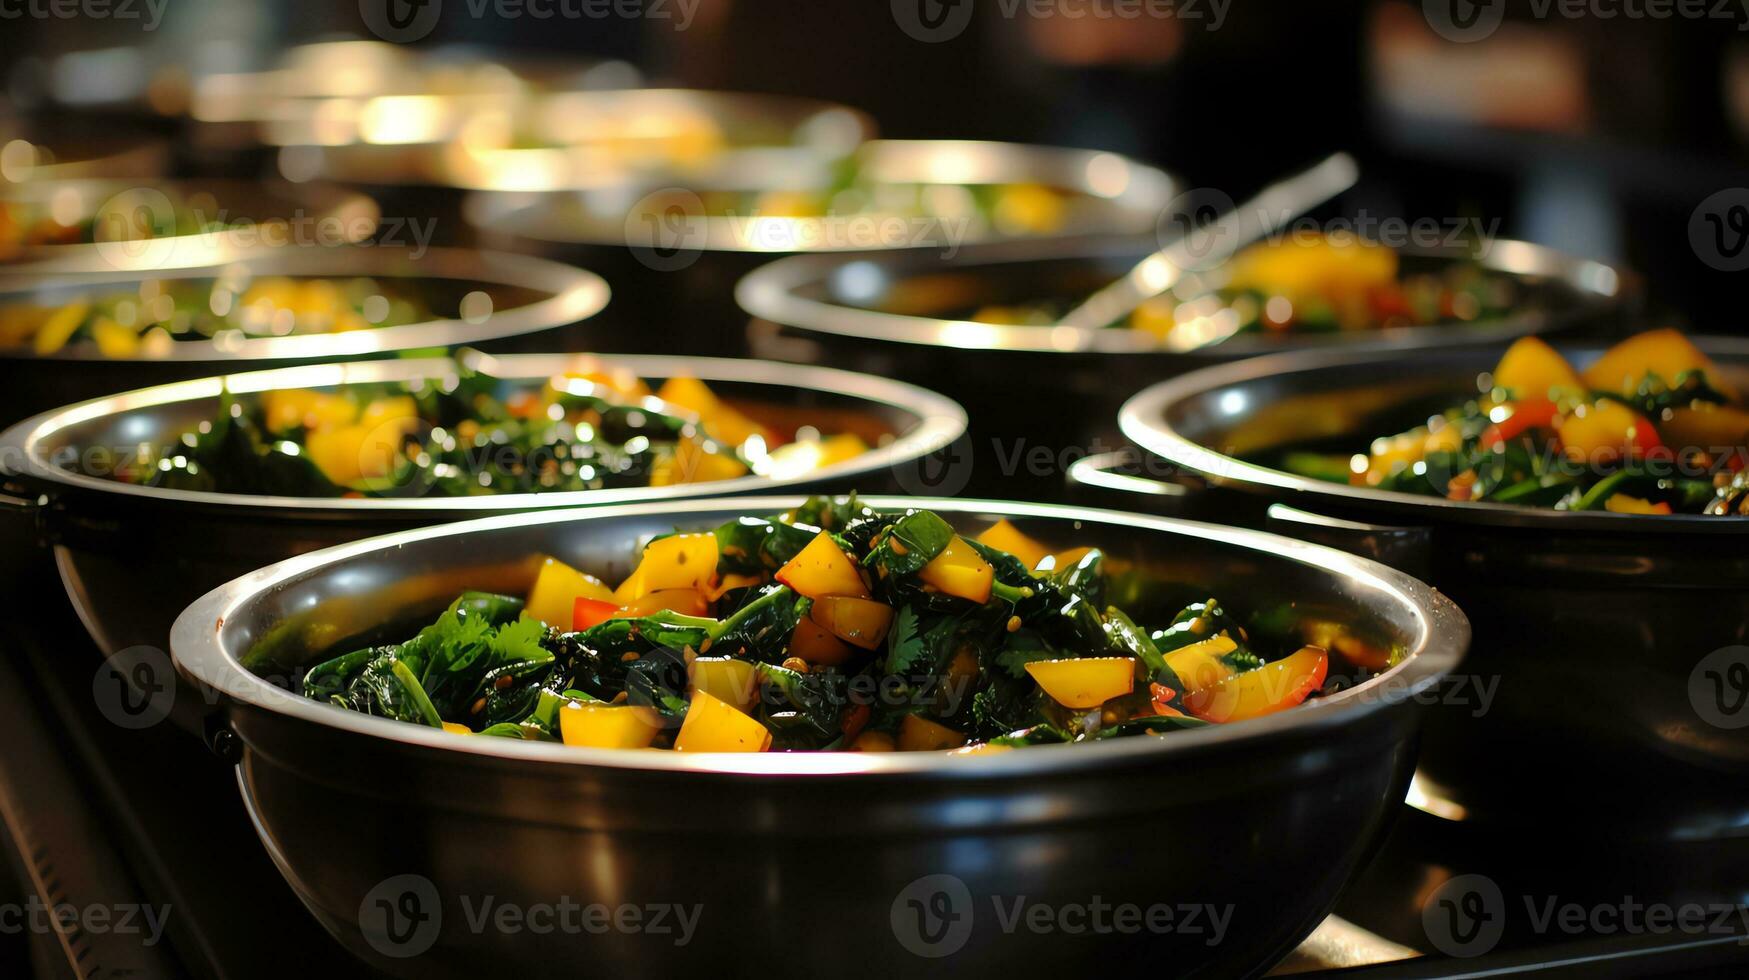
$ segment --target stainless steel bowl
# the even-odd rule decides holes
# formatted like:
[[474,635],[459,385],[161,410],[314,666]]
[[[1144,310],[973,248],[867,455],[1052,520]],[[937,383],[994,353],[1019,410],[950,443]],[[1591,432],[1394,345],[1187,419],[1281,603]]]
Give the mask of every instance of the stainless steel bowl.
[[[481,231],[541,246],[602,245],[684,251],[776,253],[872,251],[894,244],[880,235],[880,222],[908,221],[900,238],[926,252],[1008,237],[1061,237],[1151,231],[1177,187],[1164,172],[1110,152],[992,142],[944,140],[875,140],[796,154],[731,154],[692,173],[628,174],[532,192],[479,194],[469,200],[468,217]],[[1025,236],[967,222],[964,235],[952,215],[921,221],[875,203],[865,209],[813,216],[708,211],[699,193],[813,192],[833,187],[847,161],[872,184],[937,187],[1028,183],[1054,188],[1070,198],[1060,228]],[[680,227],[650,217],[669,217],[672,207],[650,212],[645,195],[675,188],[684,189],[677,208]]]
[[162,357],[106,358],[91,350],[70,350],[44,357],[20,348],[0,349],[0,421],[14,420],[49,407],[150,384],[204,376],[234,365],[262,368],[473,345],[493,349],[553,341],[556,332],[593,317],[606,306],[608,286],[594,273],[544,260],[471,250],[390,248],[361,245],[328,247],[277,246],[235,247],[224,237],[175,243],[162,252],[146,241],[144,252],[131,252],[132,243],[118,243],[118,250],[67,261],[16,267],[0,275],[0,302],[54,303],[90,290],[119,290],[149,279],[208,278],[239,265],[254,276],[371,277],[426,280],[431,289],[451,291],[458,302],[466,291],[482,291],[492,300],[490,314],[466,319],[457,314],[423,323],[340,333],[214,341],[179,341]]
[[[11,470],[25,500],[43,499],[34,507],[76,609],[105,655],[141,644],[163,648],[174,615],[204,590],[244,572],[319,547],[394,530],[483,515],[800,488],[881,490],[911,479],[909,470],[965,432],[966,416],[953,401],[915,387],[864,375],[751,361],[654,356],[608,359],[651,380],[684,374],[699,378],[757,419],[794,428],[806,421],[847,431],[889,432],[893,440],[863,455],[792,479],[749,477],[707,484],[453,498],[300,498],[178,491],[122,483],[102,475],[141,443],[164,444],[215,414],[222,388],[237,392],[443,377],[455,369],[448,357],[315,365],[200,379],[129,392],[45,413],[0,433],[0,469]],[[489,372],[507,380],[540,383],[569,369],[601,362],[591,355],[527,354],[493,358]]]
[[[1239,335],[1221,344],[1179,351],[1165,349],[1150,335],[1127,329],[1086,330],[1060,326],[1004,326],[962,319],[978,307],[1084,296],[1125,273],[1159,244],[1153,236],[1080,241],[983,245],[946,257],[928,250],[790,257],[761,267],[740,282],[735,297],[753,319],[748,338],[756,356],[807,363],[848,364],[954,393],[966,403],[973,416],[973,487],[983,493],[1031,477],[1038,493],[1060,492],[1062,472],[1028,475],[1006,462],[1039,445],[1091,455],[1121,447],[1114,421],[1124,399],[1150,383],[1199,368],[1267,353],[1303,349],[1410,351],[1508,339],[1518,335],[1610,326],[1634,295],[1623,272],[1522,242],[1496,241],[1481,261],[1486,268],[1515,279],[1526,300],[1523,311],[1488,324],[1434,325],[1365,332]],[[1404,250],[1403,265],[1411,273],[1470,258],[1469,252]]]
[[[213,590],[178,619],[171,644],[177,668],[199,689],[217,693],[218,741],[240,747],[239,783],[264,845],[309,910],[349,949],[374,966],[402,976],[571,975],[584,949],[594,969],[642,974],[739,963],[760,949],[760,972],[799,978],[847,968],[859,975],[982,976],[1024,962],[1030,972],[1084,968],[1089,961],[1123,974],[1170,963],[1174,975],[1253,976],[1284,955],[1326,915],[1344,881],[1364,860],[1405,789],[1417,706],[1463,653],[1468,629],[1455,606],[1410,578],[1341,553],[1263,534],[1136,515],[1039,505],[914,498],[874,498],[876,507],[929,507],[965,529],[1005,516],[1052,544],[1092,543],[1155,573],[1143,613],[1169,615],[1172,601],[1214,590],[1234,604],[1296,599],[1388,636],[1409,655],[1390,673],[1317,702],[1256,721],[1165,736],[958,758],[937,753],[709,755],[604,751],[446,735],[309,702],[256,675],[276,674],[329,651],[344,638],[435,613],[463,585],[518,593],[531,583],[538,554],[553,553],[603,575],[624,570],[640,536],[794,506],[800,498],[737,498],[513,516],[404,533],[298,557]],[[614,928],[592,936],[469,926],[486,896],[517,910],[561,904],[696,909],[696,933],[679,946],[674,935]],[[1001,926],[1017,900],[1074,917],[1103,903],[1105,932]],[[1208,918],[1114,932],[1112,907],[1213,908],[1227,923],[1217,938]],[[250,656],[271,635],[272,662]],[[384,908],[416,918],[386,921]]]
[[[1394,353],[1301,352],[1211,368],[1145,389],[1122,408],[1121,426],[1139,446],[1236,494],[1236,508],[1279,529],[1357,550],[1412,570],[1458,601],[1476,624],[1471,689],[1431,712],[1420,768],[1432,812],[1507,825],[1567,818],[1569,835],[1589,832],[1579,814],[1608,812],[1600,834],[1644,833],[1689,838],[1749,834],[1749,706],[1734,706],[1707,673],[1727,679],[1727,665],[1749,638],[1749,519],[1688,515],[1655,517],[1466,503],[1305,479],[1252,461],[1277,448],[1316,441],[1364,446],[1376,435],[1401,431],[1473,392],[1476,376],[1498,362],[1500,347]],[[1702,338],[1700,344],[1738,384],[1749,383],[1749,341]],[[1562,345],[1562,352],[1580,367],[1602,353],[1597,346]],[[1479,704],[1475,684],[1498,685],[1489,704]]]
[[508,111],[542,92],[635,85],[639,82],[638,70],[626,63],[538,57],[465,45],[413,48],[385,41],[337,40],[300,45],[286,50],[273,67],[254,71],[208,73],[195,79],[189,91],[187,111],[195,140],[208,150],[252,146],[334,146],[355,143],[399,144],[435,142],[450,137],[475,113]]
[[[332,245],[351,244],[368,239],[378,230],[381,209],[366,195],[334,186],[228,180],[214,181],[38,180],[16,185],[0,185],[0,205],[17,204],[44,211],[66,226],[90,222],[104,242],[32,246],[10,260],[64,262],[75,268],[137,267],[144,262],[167,266],[205,261],[232,242],[257,240],[269,235],[282,235],[297,243]],[[210,231],[133,241],[126,238],[145,215],[160,225],[175,222],[178,212],[186,212],[198,226],[223,225]]]
[[[835,159],[874,133],[874,123],[863,113],[832,102],[785,96],[678,89],[626,89],[609,91],[527,92],[514,99],[493,98],[482,104],[439,94],[372,98],[379,112],[359,111],[360,124],[341,133],[281,132],[269,140],[283,147],[278,160],[284,173],[375,185],[416,184],[475,190],[529,191],[625,185],[634,181],[654,181],[656,186],[771,161]],[[664,123],[695,125],[697,136],[675,131]]]
[[[659,272],[662,288],[641,289],[626,312],[642,321],[670,324],[674,340],[695,349],[734,353],[747,349],[743,316],[725,301],[741,278],[771,256],[788,252],[832,253],[845,261],[897,243],[927,259],[938,253],[999,237],[992,227],[874,208],[827,216],[803,217],[712,212],[700,193],[808,190],[831,186],[840,174],[843,154],[748,154],[727,159],[704,173],[655,176],[574,190],[472,194],[464,207],[467,220],[491,246],[554,256],[602,268],[616,282],[654,282]],[[1040,183],[1069,192],[1072,201],[1059,231],[1039,236],[1050,238],[1149,231],[1176,192],[1177,183],[1161,171],[1111,153],[995,142],[876,140],[857,147],[854,156],[860,171],[889,185],[958,186],[963,184]]]

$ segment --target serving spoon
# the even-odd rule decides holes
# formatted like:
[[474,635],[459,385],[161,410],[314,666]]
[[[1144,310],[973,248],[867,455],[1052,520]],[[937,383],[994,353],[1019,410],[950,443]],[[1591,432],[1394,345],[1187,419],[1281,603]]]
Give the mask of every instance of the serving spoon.
[[[1268,186],[1251,199],[1210,222],[1193,229],[1139,262],[1124,276],[1099,290],[1060,319],[1059,325],[1092,332],[1128,318],[1140,305],[1172,289],[1189,269],[1210,267],[1349,189],[1359,178],[1358,164],[1349,154],[1339,152],[1298,174]],[[1199,338],[1193,346],[1200,346],[1210,338]]]

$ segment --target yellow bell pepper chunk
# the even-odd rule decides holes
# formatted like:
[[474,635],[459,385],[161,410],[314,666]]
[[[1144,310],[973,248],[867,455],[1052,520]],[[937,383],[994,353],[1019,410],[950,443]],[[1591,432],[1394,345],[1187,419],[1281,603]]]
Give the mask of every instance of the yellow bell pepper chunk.
[[1688,407],[1671,409],[1670,418],[1658,421],[1657,428],[1666,445],[1676,450],[1689,449],[1718,452],[1749,446],[1749,412],[1737,408],[1701,402]]
[[652,468],[650,482],[652,486],[663,486],[731,480],[746,475],[748,469],[738,458],[726,453],[709,451],[697,439],[685,439],[678,443],[673,454],[657,461]]
[[1025,183],[1009,185],[1000,191],[992,212],[993,222],[1006,234],[1043,234],[1055,231],[1062,226],[1067,211],[1063,196],[1053,189],[1040,184]]
[[674,744],[675,751],[716,752],[762,752],[768,750],[772,740],[771,732],[762,724],[730,704],[703,691],[695,693]]
[[702,592],[692,589],[663,589],[650,591],[638,598],[623,604],[622,609],[613,618],[640,618],[661,611],[672,611],[691,616],[704,616],[709,610],[709,604]]
[[1732,400],[1737,400],[1737,392],[1723,377],[1714,363],[1678,330],[1660,329],[1641,333],[1617,343],[1582,373],[1583,379],[1590,389],[1625,393],[1632,392],[1648,374],[1656,375],[1667,384],[1673,384],[1677,376],[1687,371],[1702,371],[1711,385]]
[[65,346],[85,320],[91,308],[90,302],[81,300],[74,302],[55,310],[36,331],[33,342],[34,352],[40,356],[56,354]]
[[1328,660],[1326,651],[1320,647],[1308,646],[1285,658],[1236,675],[1217,685],[1187,693],[1184,699],[1186,709],[1193,715],[1206,721],[1222,723],[1260,717],[1298,704],[1324,683]]
[[261,394],[261,404],[269,432],[277,433],[299,428],[310,430],[335,427],[352,423],[357,418],[357,408],[351,399],[339,395],[317,392],[306,389],[273,389]]
[[1097,707],[1112,698],[1130,693],[1134,686],[1136,662],[1129,657],[1099,657],[1030,662],[1025,665],[1026,670],[1045,693],[1064,707],[1082,709]]
[[690,681],[694,698],[701,691],[745,713],[751,714],[758,701],[757,672],[752,662],[733,658],[700,658],[694,659],[689,669]]
[[1612,465],[1637,448],[1648,448],[1638,442],[1643,436],[1655,439],[1655,432],[1640,414],[1617,401],[1602,399],[1588,405],[1581,405],[1560,420],[1558,430],[1565,454],[1570,461],[1583,465]]
[[730,445],[739,445],[755,435],[767,436],[768,432],[764,427],[720,400],[713,391],[700,380],[690,377],[676,377],[666,380],[655,397],[667,403],[692,412],[698,416],[706,432],[713,438]]
[[54,308],[25,303],[0,304],[0,348],[11,347],[21,345],[33,336],[54,312]]
[[993,744],[986,742],[967,746],[952,750],[951,754],[958,756],[993,755],[1012,750],[1013,746]]
[[107,358],[129,358],[138,355],[141,345],[140,336],[138,332],[106,316],[99,316],[92,322],[91,329],[93,338],[101,355]]
[[562,707],[559,712],[561,738],[565,745],[591,748],[630,749],[649,747],[660,730],[660,725],[654,721],[650,711],[640,706],[612,705],[601,702],[571,702]]
[[880,646],[891,626],[895,611],[885,604],[872,599],[849,596],[824,596],[815,599],[808,617],[816,624],[847,643],[866,650],[873,650]]
[[471,735],[475,733],[467,726],[462,724],[451,722],[442,722],[442,728],[444,731],[452,734],[465,735]]
[[528,595],[525,605],[526,614],[560,630],[570,630],[575,600],[579,597],[612,602],[614,593],[601,580],[554,558],[548,556],[542,562],[534,584]]
[[707,590],[715,578],[719,555],[717,538],[711,533],[674,534],[652,541],[646,547],[634,576],[641,576],[641,586],[645,593],[673,589]]
[[857,567],[829,535],[822,532],[776,572],[775,579],[801,595],[817,599],[829,596],[846,596],[867,598],[870,594]]
[[962,733],[914,714],[905,716],[901,722],[896,747],[901,751],[938,751],[958,748],[967,742],[966,736]]
[[883,732],[873,731],[865,731],[858,735],[846,751],[877,752],[891,752],[896,750],[897,746],[892,736]]
[[1008,519],[1002,519],[978,536],[979,542],[1014,556],[1029,569],[1036,569],[1045,558],[1051,555],[1051,549],[1020,531]]
[[1642,498],[1616,493],[1605,500],[1605,507],[1609,512],[1649,515],[1668,515],[1672,513],[1672,507],[1666,502],[1652,503]]
[[813,665],[828,666],[842,665],[853,657],[854,651],[847,643],[814,621],[810,616],[801,620],[792,634],[789,650],[790,655],[800,658]]
[[416,425],[418,413],[416,400],[411,396],[396,396],[376,399],[367,405],[359,416],[358,424],[371,431],[385,425],[394,424],[399,431],[409,431]]
[[942,593],[966,599],[981,605],[989,600],[994,576],[994,568],[960,536],[955,535],[944,550],[919,571],[919,578]]
[[333,482],[340,485],[349,485],[362,479],[388,476],[393,470],[400,455],[400,432],[379,427],[374,430],[358,424],[309,432],[305,442],[304,451],[315,465]]
[[1587,390],[1585,383],[1562,355],[1540,338],[1527,335],[1514,342],[1502,357],[1494,371],[1494,385],[1510,390],[1517,398],[1558,399],[1562,393],[1582,394]]
[[1233,676],[1237,672],[1218,659],[1237,648],[1236,642],[1223,634],[1183,646],[1164,655],[1168,665],[1184,685],[1187,692],[1214,686]]

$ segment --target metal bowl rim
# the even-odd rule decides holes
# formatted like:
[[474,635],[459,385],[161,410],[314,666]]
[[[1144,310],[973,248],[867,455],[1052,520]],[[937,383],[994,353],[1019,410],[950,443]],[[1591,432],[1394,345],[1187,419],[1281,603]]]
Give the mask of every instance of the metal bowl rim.
[[[361,190],[330,181],[300,183],[282,179],[251,180],[240,178],[142,180],[108,177],[88,177],[75,179],[27,182],[6,188],[0,198],[16,199],[21,196],[51,194],[63,186],[99,192],[112,188],[107,197],[137,189],[152,190],[174,189],[185,193],[205,189],[222,188],[234,193],[241,188],[283,196],[288,204],[316,210],[308,220],[319,221],[360,210],[371,215],[374,226],[381,218],[379,202]],[[40,271],[37,267],[59,262],[96,267],[102,259],[99,245],[91,243],[31,247],[24,252],[25,258],[14,264],[0,265],[0,275],[27,274]],[[200,245],[201,240],[224,235],[225,231],[159,237],[149,240],[153,247],[183,248]],[[251,219],[257,227],[270,219]],[[359,238],[344,244],[356,244]]]
[[[1205,447],[1178,433],[1165,419],[1169,406],[1228,386],[1267,377],[1371,366],[1383,369],[1395,361],[1384,352],[1299,351],[1208,367],[1150,385],[1127,400],[1118,413],[1122,433],[1144,450],[1216,482],[1251,490],[1287,491],[1300,496],[1303,507],[1317,500],[1367,506],[1394,517],[1549,530],[1615,532],[1648,534],[1674,532],[1749,533],[1749,519],[1690,514],[1642,515],[1598,511],[1575,512],[1495,503],[1461,502],[1406,493],[1343,485],[1300,476],[1231,457]],[[1691,334],[1691,338],[1703,351],[1749,360],[1749,339]],[[1500,352],[1496,347],[1466,345],[1453,351],[1496,362]],[[1557,346],[1571,350],[1577,344],[1569,342]]]
[[[1088,161],[1103,156],[1120,158],[1133,172],[1131,184],[1116,195],[1102,195],[1085,186],[1074,189],[1089,196],[1120,205],[1125,197],[1138,198],[1125,210],[1158,211],[1183,183],[1171,173],[1121,153],[1083,148],[990,140],[936,139],[882,139],[869,139],[859,147],[912,146],[951,149],[979,148],[990,151]],[[506,234],[549,245],[626,246],[625,238],[590,232],[562,237],[537,237],[511,224],[514,217],[534,206],[540,197],[575,193],[575,189],[551,188],[536,190],[505,190],[475,189],[463,206],[470,225],[491,233]],[[796,249],[751,247],[736,240],[736,225],[745,219],[706,214],[694,220],[706,230],[706,239],[698,248],[706,252],[756,255],[839,256],[868,256],[887,251],[925,254],[940,243],[891,249],[853,244]],[[995,236],[962,242],[958,248],[996,244],[1029,244],[1077,240],[1096,234],[1085,229],[1057,233],[1007,237]],[[841,216],[786,218],[795,228],[820,229],[845,221],[884,221],[897,215],[875,211]],[[667,180],[666,184],[686,184],[684,179]]]
[[[1242,337],[1186,352],[1169,351],[1138,331],[1119,329],[1090,330],[1058,325],[1002,325],[878,311],[798,296],[798,287],[820,282],[847,263],[878,262],[897,275],[943,273],[966,267],[1083,258],[1133,252],[1137,259],[1159,246],[1153,237],[1085,238],[1055,241],[1028,240],[967,245],[953,258],[937,258],[924,249],[890,249],[851,253],[808,253],[781,258],[751,271],[736,284],[735,299],[743,311],[755,318],[788,327],[859,340],[874,340],[933,348],[984,349],[1028,352],[1231,357],[1260,355],[1298,348],[1399,350],[1491,342],[1547,329],[1550,313],[1519,314],[1476,325],[1429,325],[1334,333],[1299,333],[1278,337]],[[1619,268],[1530,243],[1503,239],[1492,242],[1489,256],[1501,247],[1549,266],[1590,305],[1605,306],[1622,302],[1634,289],[1635,279]],[[1399,254],[1428,258],[1474,258],[1466,248],[1397,248]],[[1603,270],[1617,283],[1613,293],[1575,281],[1584,270]],[[956,331],[982,340],[976,347],[945,342],[944,335]],[[1486,257],[1481,263],[1496,272],[1512,272]]]
[[[153,278],[196,278],[215,275],[228,266],[247,263],[257,275],[283,274],[326,278],[365,275],[402,279],[450,279],[526,289],[545,294],[532,302],[493,313],[478,324],[452,318],[347,332],[244,339],[235,350],[220,350],[214,341],[177,341],[166,357],[106,357],[95,351],[85,350],[42,357],[20,348],[0,349],[0,360],[42,363],[100,362],[126,364],[299,360],[317,360],[482,343],[573,324],[593,317],[607,306],[612,290],[595,272],[547,259],[504,252],[446,247],[427,247],[415,260],[408,249],[361,244],[327,246],[267,246],[203,248],[197,262],[116,270],[92,253],[79,258],[50,260],[0,271],[0,299],[11,292],[61,285],[54,277],[67,277],[66,285],[104,286]],[[277,270],[286,262],[335,270],[330,272]],[[376,271],[402,256],[411,263],[405,270]]]
[[951,444],[968,430],[969,416],[957,402],[927,389],[880,377],[820,366],[800,366],[752,359],[695,357],[680,355],[610,355],[561,353],[494,355],[496,367],[526,367],[528,373],[508,375],[510,379],[545,377],[581,361],[624,366],[644,377],[670,377],[687,372],[705,381],[741,382],[846,395],[918,416],[911,429],[857,457],[783,480],[751,475],[709,484],[415,499],[367,498],[312,498],[174,490],[130,484],[56,467],[44,450],[44,441],[66,427],[122,412],[218,395],[222,387],[245,392],[283,387],[432,377],[455,364],[450,358],[395,359],[298,366],[176,382],[91,400],[41,414],[0,432],[0,459],[16,458],[25,464],[18,475],[53,486],[181,504],[380,518],[405,513],[437,512],[473,515],[484,513],[668,500],[695,494],[729,495],[850,479],[922,458]]
[[1111,739],[1092,745],[1041,746],[984,757],[954,757],[938,752],[872,753],[697,753],[591,749],[506,739],[470,738],[322,704],[276,686],[248,671],[224,649],[219,632],[253,597],[368,553],[396,550],[414,543],[512,527],[703,513],[772,513],[799,505],[805,497],[706,497],[700,499],[565,511],[532,512],[415,529],[327,548],[268,566],[212,590],[185,609],[171,629],[171,652],[176,668],[197,683],[253,708],[358,735],[388,739],[403,746],[465,753],[481,763],[591,766],[611,770],[771,777],[901,775],[929,778],[1024,778],[1169,756],[1238,743],[1250,744],[1296,731],[1326,731],[1414,699],[1436,685],[1462,658],[1471,636],[1467,618],[1449,599],[1415,579],[1380,564],[1330,548],[1256,531],[1182,520],[1063,505],[979,500],[875,496],[863,500],[878,509],[922,507],[942,512],[993,514],[1109,524],[1236,545],[1274,560],[1292,561],[1371,586],[1412,614],[1420,629],[1411,653],[1389,671],[1329,697],[1257,719],[1149,737]]

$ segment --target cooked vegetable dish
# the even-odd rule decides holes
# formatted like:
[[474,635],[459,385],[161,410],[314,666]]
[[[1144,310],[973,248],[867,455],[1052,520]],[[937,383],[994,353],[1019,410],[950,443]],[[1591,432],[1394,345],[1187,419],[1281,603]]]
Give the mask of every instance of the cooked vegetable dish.
[[1678,331],[1657,329],[1620,342],[1581,373],[1541,339],[1526,337],[1513,344],[1491,374],[1481,376],[1478,395],[1401,434],[1375,439],[1367,452],[1347,456],[1292,451],[1281,458],[1281,466],[1296,473],[1361,486],[1470,501],[1637,514],[1749,515],[1749,486],[1743,465],[1749,454],[1749,413],[1717,366]]
[[26,347],[42,357],[85,346],[105,357],[123,358],[163,356],[181,341],[213,341],[219,344],[251,338],[333,333],[417,323],[432,319],[431,310],[402,287],[369,278],[338,279],[275,277],[250,278],[242,273],[214,279],[147,279],[134,289],[91,293],[66,303],[51,305],[17,302],[0,305],[0,348]]
[[[1403,275],[1395,250],[1349,235],[1334,234],[1315,238],[1295,237],[1253,245],[1207,275],[1188,277],[1179,289],[1145,302],[1120,326],[1153,334],[1164,346],[1188,350],[1246,333],[1327,332],[1369,330],[1446,323],[1486,322],[1503,316],[1516,301],[1513,283],[1472,262],[1452,263],[1435,272]],[[1076,304],[1075,299],[1054,303],[984,306],[969,315],[974,321],[1006,325],[1051,325]]]
[[353,384],[336,390],[278,389],[247,396],[225,395],[219,412],[170,446],[144,446],[118,476],[132,482],[174,489],[310,497],[460,496],[668,485],[726,480],[753,474],[788,478],[855,457],[871,447],[855,433],[781,432],[750,417],[692,377],[668,378],[656,393],[634,374],[613,368],[572,372],[537,387],[517,387],[469,366],[463,357],[449,376],[409,383]]
[[545,558],[526,599],[469,592],[409,641],[357,649],[306,670],[302,692],[342,708],[466,734],[532,739],[601,748],[658,748],[685,751],[852,750],[955,750],[967,753],[1173,731],[1252,718],[1286,709],[1320,693],[1333,650],[1350,662],[1382,670],[1397,656],[1285,607],[1244,621],[1215,598],[1192,604],[1166,622],[1140,626],[1115,604],[1137,583],[1137,572],[1089,547],[1055,552],[1004,519],[972,539],[929,510],[876,511],[850,499],[817,498],[777,518],[742,517],[706,533],[673,533],[647,542],[631,574],[616,587],[554,558]]

